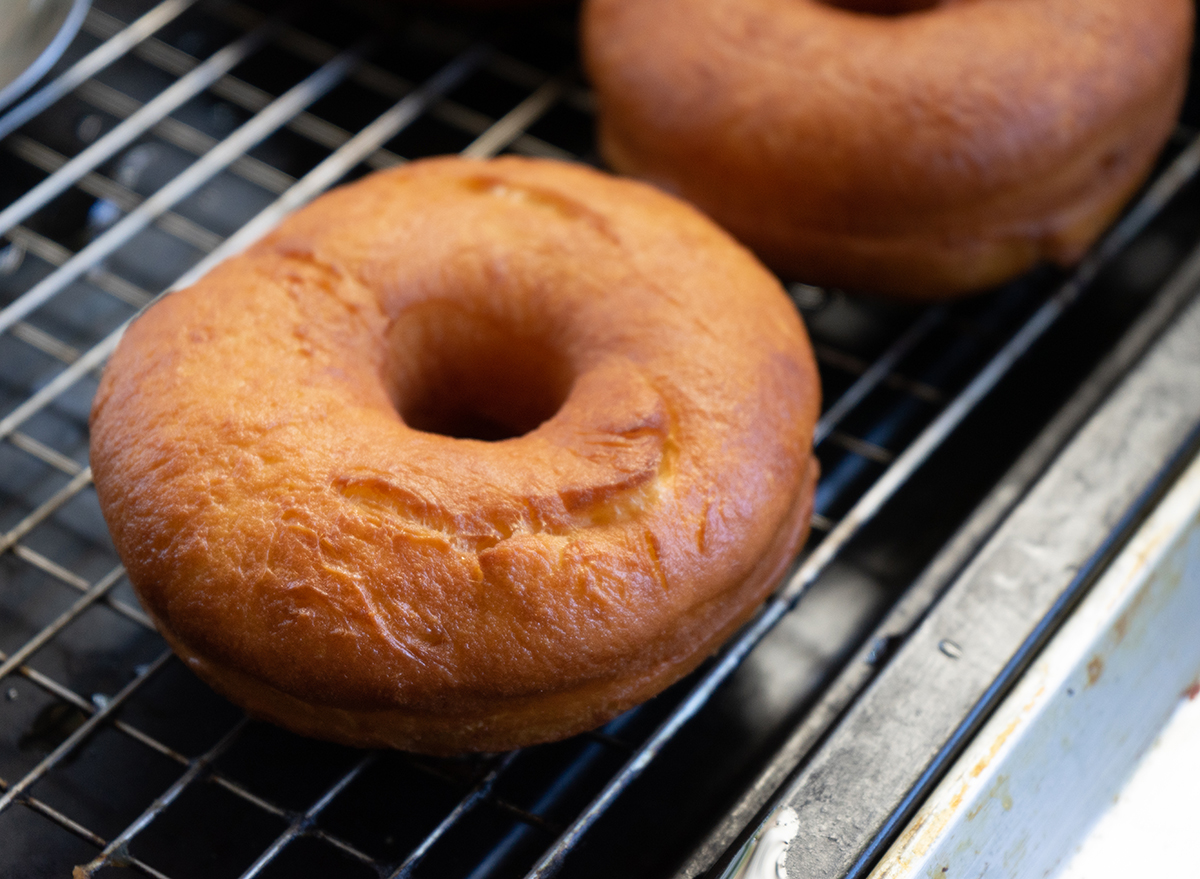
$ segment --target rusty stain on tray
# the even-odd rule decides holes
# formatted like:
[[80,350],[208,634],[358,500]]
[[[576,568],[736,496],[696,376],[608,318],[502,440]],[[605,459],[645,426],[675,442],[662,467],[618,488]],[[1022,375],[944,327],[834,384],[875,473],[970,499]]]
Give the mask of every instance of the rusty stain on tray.
[[1021,722],[1021,718],[1016,716],[1008,725],[993,741],[988,753],[971,769],[971,777],[976,778],[983,773]]

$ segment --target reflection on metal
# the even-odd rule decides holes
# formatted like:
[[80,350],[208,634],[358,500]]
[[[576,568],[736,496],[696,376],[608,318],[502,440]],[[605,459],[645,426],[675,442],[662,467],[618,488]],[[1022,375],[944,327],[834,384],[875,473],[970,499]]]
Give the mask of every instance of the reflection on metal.
[[792,808],[783,808],[774,814],[751,838],[727,870],[722,875],[721,879],[789,879],[785,862],[788,847],[799,830],[799,817]]
[[1082,604],[974,740],[874,872],[871,879],[952,876],[1019,877],[1045,875],[1063,861],[1090,824],[1119,791],[1121,784],[1200,672],[1200,502],[1200,460],[1196,460],[1109,568]]
[[11,102],[44,75],[63,53],[82,23],[91,0],[0,0],[0,109]]

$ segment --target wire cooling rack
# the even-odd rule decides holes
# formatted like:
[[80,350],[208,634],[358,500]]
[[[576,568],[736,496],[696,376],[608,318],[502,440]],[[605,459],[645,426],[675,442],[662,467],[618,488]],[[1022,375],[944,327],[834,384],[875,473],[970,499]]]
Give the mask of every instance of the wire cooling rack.
[[789,289],[813,334],[827,403],[816,436],[823,469],[811,542],[790,580],[739,637],[688,681],[592,734],[519,752],[445,760],[361,751],[305,740],[248,719],[195,680],[167,650],[134,599],[98,511],[87,461],[87,414],[100,369],[128,321],[159,294],[193,279],[331,185],[423,155],[452,152],[484,157],[506,152],[594,163],[590,96],[577,71],[573,10],[567,8],[505,15],[293,6],[276,9],[220,0],[97,0],[64,59],[23,103],[0,109],[0,622],[0,876],[116,876],[118,869],[155,877],[289,876],[552,876],[846,547],[912,478],[998,382],[1195,174],[1199,149],[1183,131],[1155,184],[1091,257],[1070,278],[1043,271],[990,295],[952,306],[893,307],[795,283]]

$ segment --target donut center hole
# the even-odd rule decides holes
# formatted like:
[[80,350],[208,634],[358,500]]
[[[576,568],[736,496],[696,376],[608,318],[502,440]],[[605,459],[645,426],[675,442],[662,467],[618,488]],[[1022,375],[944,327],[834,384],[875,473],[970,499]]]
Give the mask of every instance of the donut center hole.
[[886,16],[893,16],[930,9],[943,4],[947,0],[822,0],[826,5],[849,11]]
[[455,438],[495,441],[524,436],[557,413],[568,395],[574,376],[566,356],[538,334],[512,325],[508,322],[443,303],[432,303],[406,310],[390,331],[388,368],[393,401],[403,421],[414,429]]

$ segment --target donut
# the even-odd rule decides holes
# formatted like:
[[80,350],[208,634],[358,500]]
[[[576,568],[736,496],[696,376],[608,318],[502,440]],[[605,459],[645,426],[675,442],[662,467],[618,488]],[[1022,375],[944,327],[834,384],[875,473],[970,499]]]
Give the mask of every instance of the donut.
[[1186,86],[1193,25],[1192,0],[750,0],[585,0],[582,23],[584,64],[597,96],[600,153],[611,168],[652,182],[698,205],[783,275],[811,283],[917,299],[934,299],[992,287],[1044,261],[1067,266],[1078,260],[1144,180],[1172,129]]
[[819,405],[818,377],[803,324],[775,278],[747,251],[697,211],[649,186],[562,162],[508,158],[421,160],[327,193],[289,218],[260,243],[151,307],[130,326],[104,371],[91,413],[91,461],[100,505],[136,593],[168,643],[204,681],[252,714],[301,733],[359,746],[385,746],[435,754],[503,750],[567,736],[597,726],[687,674],[748,618],[785,572],[808,531],[816,471],[810,443]]

